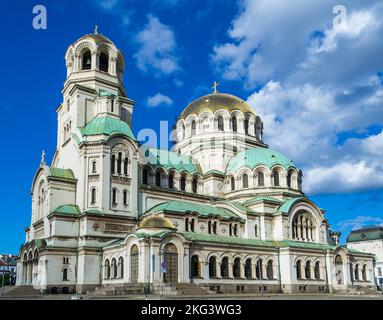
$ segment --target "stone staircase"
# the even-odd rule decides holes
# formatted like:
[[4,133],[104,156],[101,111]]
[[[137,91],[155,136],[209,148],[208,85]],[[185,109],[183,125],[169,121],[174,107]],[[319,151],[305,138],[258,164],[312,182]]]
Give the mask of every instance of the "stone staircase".
[[4,293],[5,296],[31,296],[40,295],[40,291],[39,289],[35,289],[32,285],[21,285],[23,286],[18,286],[8,287],[6,291]]
[[134,295],[145,294],[145,285],[143,284],[137,283],[135,284],[110,284],[104,285],[100,287],[96,287],[95,291],[89,291],[86,293],[92,296],[103,296],[124,295]]
[[207,289],[208,288],[201,287],[194,283],[172,283],[174,284],[169,284],[159,285],[154,287],[154,292],[155,294],[166,295],[196,295],[200,296],[205,295],[212,294],[216,293]]

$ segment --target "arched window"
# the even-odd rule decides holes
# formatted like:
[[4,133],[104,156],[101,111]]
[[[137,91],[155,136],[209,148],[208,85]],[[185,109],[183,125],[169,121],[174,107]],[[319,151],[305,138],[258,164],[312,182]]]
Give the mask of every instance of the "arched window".
[[115,172],[115,155],[112,155],[111,160],[111,173],[114,174]]
[[255,225],[254,228],[254,233],[255,237],[258,237],[258,225]]
[[231,191],[234,191],[235,189],[235,181],[234,177],[231,177],[230,181],[231,183]]
[[303,213],[299,213],[295,216],[294,217],[292,221],[292,237],[293,239],[297,239],[301,241],[314,241],[315,235],[315,226],[314,221],[311,217],[309,213],[305,212],[301,212]]
[[121,174],[122,170],[121,172],[122,160],[122,153],[120,153],[122,152],[118,153],[117,166],[117,173],[120,174]]
[[196,219],[192,218],[190,224],[190,230],[191,232],[195,232],[195,220]]
[[65,268],[63,270],[63,275],[62,280],[64,281],[68,281],[68,270],[69,269]]
[[215,256],[211,256],[209,259],[209,277],[212,278],[216,277],[216,258]]
[[229,236],[232,236],[232,225],[233,224],[229,223]]
[[191,134],[193,137],[196,133],[196,122],[194,119],[191,123]]
[[201,268],[199,258],[197,255],[193,255],[191,259],[191,278],[198,277],[202,276],[201,275]]
[[302,279],[301,266],[301,262],[299,259],[296,263],[296,275],[297,279]]
[[245,173],[242,177],[242,186],[244,189],[249,187],[248,179],[248,175],[246,174]]
[[262,279],[263,277],[263,268],[262,264],[263,266],[263,261],[262,259],[258,259],[256,265],[256,278],[258,279]]
[[170,189],[174,189],[174,176],[173,174],[169,174],[168,179],[168,185]]
[[298,176],[298,189],[301,190],[302,190],[302,177],[303,175],[301,170],[300,169]]
[[156,173],[156,185],[157,187],[161,187],[161,174],[158,170]]
[[185,231],[188,232],[189,230],[189,218],[185,218]]
[[224,257],[222,260],[221,265],[221,277],[224,278],[228,278],[229,276],[229,268],[228,257]]
[[124,175],[128,175],[128,169],[129,159],[126,157],[124,161]]
[[258,186],[263,187],[265,185],[264,182],[264,173],[262,172],[258,172]]
[[186,178],[187,177],[183,176],[182,175],[180,183],[180,187],[181,191],[185,191],[186,189]]
[[233,274],[234,278],[240,278],[241,276],[241,272],[240,268],[241,264],[240,258],[236,258],[234,261],[233,268]]
[[192,183],[192,189],[193,193],[197,193],[197,179],[195,178],[193,178]]
[[112,204],[115,205],[117,204],[117,190],[118,189],[114,188],[112,190]]
[[113,258],[111,264],[112,273],[112,277],[113,279],[117,278],[117,263],[115,258]]
[[105,279],[109,279],[110,277],[110,263],[108,259],[105,261],[104,270],[104,277]]
[[273,176],[274,186],[278,186],[280,185],[279,182],[279,173],[278,171],[274,171]]
[[208,221],[208,233],[211,234],[212,232],[212,222],[210,221]]
[[245,265],[245,277],[248,278],[252,278],[252,261],[250,258],[246,260]]
[[92,188],[91,191],[91,204],[95,204],[96,202],[96,188]]
[[224,120],[222,116],[219,116],[218,119],[218,130],[220,131],[224,131]]
[[362,279],[363,281],[367,281],[367,265],[363,265],[362,272]]
[[307,261],[305,267],[305,278],[307,279],[311,279],[311,262],[309,261]]
[[126,206],[128,203],[128,194],[127,190],[124,190],[123,193],[123,204]]
[[237,224],[234,224],[233,230],[234,236],[237,236]]
[[245,133],[248,134],[249,132],[248,133],[249,129],[249,123],[248,119],[245,119],[244,121],[244,125]]
[[217,221],[214,221],[213,224],[213,233],[216,234],[217,234]]
[[120,257],[118,261],[118,276],[119,278],[123,278],[124,276],[124,262],[122,257]]
[[87,70],[91,69],[91,54],[90,50],[86,50],[83,54],[82,59],[82,70]]
[[93,161],[92,164],[92,173],[96,173],[97,171],[96,161]]
[[108,72],[108,68],[109,62],[108,56],[107,54],[102,52],[100,55],[99,60],[99,67],[101,71]]
[[288,171],[287,178],[287,185],[290,189],[292,185],[292,171]]
[[270,259],[267,263],[266,269],[267,277],[268,280],[272,280],[274,278],[273,269],[273,261],[271,260]]
[[355,280],[358,281],[359,281],[359,267],[358,263],[355,267],[354,273],[355,275]]
[[112,99],[110,100],[111,104],[111,111],[113,114],[114,110],[114,99]]
[[315,264],[314,272],[315,274],[315,278],[316,280],[320,280],[320,263],[318,260]]
[[237,119],[236,117],[232,117],[231,121],[232,123],[232,130],[233,132],[237,132]]
[[148,171],[149,170],[145,169],[143,171],[143,183],[144,185],[148,185]]

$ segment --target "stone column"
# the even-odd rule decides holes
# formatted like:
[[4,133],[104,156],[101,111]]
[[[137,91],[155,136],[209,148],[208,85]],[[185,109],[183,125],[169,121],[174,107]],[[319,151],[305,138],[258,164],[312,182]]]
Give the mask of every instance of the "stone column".
[[91,54],[91,69],[94,70],[98,69],[98,56],[97,51],[92,51]]
[[233,264],[231,260],[230,259],[228,263],[228,267],[229,271],[228,269],[228,274],[229,278],[233,278]]

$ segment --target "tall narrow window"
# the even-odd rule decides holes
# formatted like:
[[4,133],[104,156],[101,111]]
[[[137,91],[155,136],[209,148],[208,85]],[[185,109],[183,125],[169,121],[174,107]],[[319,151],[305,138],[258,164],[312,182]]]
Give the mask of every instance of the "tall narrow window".
[[233,230],[234,236],[237,236],[237,228],[238,228],[237,224],[234,224]]
[[262,267],[263,262],[262,259],[258,259],[256,265],[256,278],[258,279],[262,279],[263,277],[263,269],[262,271],[263,265]]
[[191,134],[193,137],[196,133],[196,122],[194,119],[191,123]]
[[126,207],[128,200],[128,194],[127,190],[124,190],[123,193],[123,203]]
[[301,279],[302,278],[301,267],[301,262],[299,259],[296,263],[296,275],[297,279]]
[[243,186],[242,186],[244,189],[249,187],[248,179],[248,175],[246,174],[245,173],[242,177],[242,182]]
[[108,72],[108,66],[109,62],[108,55],[105,53],[101,53],[100,55],[99,62],[99,66],[101,71]]
[[158,170],[156,173],[156,185],[157,187],[161,187],[161,174]]
[[315,264],[315,270],[314,268],[315,278],[316,280],[320,280],[320,263],[318,260]]
[[117,166],[117,173],[120,174],[121,174],[122,170],[121,171],[122,167],[121,169],[122,163],[122,153],[120,153],[122,152],[118,153]]
[[124,175],[128,175],[128,166],[129,160],[126,156],[124,163]]
[[211,234],[212,232],[212,222],[210,221],[208,221],[208,233]]
[[250,258],[246,260],[245,265],[245,277],[248,278],[252,278],[252,261]]
[[271,260],[269,260],[267,264],[267,268],[266,266],[267,270],[266,269],[267,273],[267,278],[268,280],[272,280],[274,278],[273,271],[273,261]]
[[195,220],[196,219],[192,218],[190,224],[190,230],[191,232],[195,232]]
[[111,160],[111,171],[113,175],[115,172],[115,155],[112,155]]
[[169,174],[168,179],[168,184],[170,189],[174,189],[174,178],[173,174]]
[[143,172],[143,183],[144,185],[148,185],[148,173],[147,169],[144,169]]
[[111,111],[113,114],[114,110],[114,99],[111,99]]
[[248,119],[245,119],[244,121],[244,125],[245,133],[248,134],[249,128],[249,123]]
[[232,120],[232,130],[233,132],[237,132],[237,119],[236,117],[232,117],[231,122]]
[[97,172],[96,161],[93,161],[92,164],[92,173],[96,173]]
[[311,262],[309,261],[307,261],[305,267],[305,278],[307,279],[311,279]]
[[183,177],[181,177],[180,185],[181,191],[185,191],[186,189],[186,179],[183,175]]
[[216,234],[217,234],[217,221],[214,221],[213,224],[213,233]]
[[218,130],[220,131],[224,131],[224,120],[222,116],[219,116],[218,119]]
[[229,236],[232,236],[232,225],[233,224],[229,223]]
[[292,173],[290,170],[287,175],[287,185],[290,189],[292,184],[291,182],[293,181],[291,181],[292,179]]
[[262,172],[258,172],[258,186],[263,187],[264,185],[264,173]]
[[278,171],[275,171],[273,175],[274,181],[274,186],[278,186],[280,185],[279,182],[279,175]]
[[90,50],[88,50],[83,53],[82,62],[82,70],[87,70],[91,69],[91,54]]
[[212,278],[216,277],[216,257],[213,256],[209,258],[209,277]]
[[192,183],[192,189],[193,193],[197,193],[197,179],[195,178],[193,178]]
[[231,183],[231,190],[234,191],[235,189],[235,181],[234,177],[231,177],[230,181]]
[[92,188],[91,191],[91,203],[92,205],[96,203],[96,188]]
[[114,205],[116,204],[117,192],[117,191],[114,187],[112,190],[112,204]]
[[255,237],[258,237],[258,225],[255,225],[254,228],[254,233]]
[[189,230],[189,218],[185,218],[185,231],[188,232]]
[[68,281],[68,270],[69,269],[65,268],[63,270],[63,276],[62,280],[64,281]]

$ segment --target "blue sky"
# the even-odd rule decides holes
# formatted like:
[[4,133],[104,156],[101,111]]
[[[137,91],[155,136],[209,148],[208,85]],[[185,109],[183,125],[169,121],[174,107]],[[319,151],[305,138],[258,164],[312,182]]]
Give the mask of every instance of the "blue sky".
[[[333,7],[338,3],[329,0],[310,2],[302,0],[288,1],[175,0],[129,1],[109,0],[91,1],[63,1],[0,2],[0,9],[3,13],[0,24],[3,47],[0,53],[2,64],[0,83],[3,93],[0,105],[3,132],[1,166],[3,170],[1,189],[2,203],[0,230],[0,252],[16,254],[24,238],[24,229],[30,222],[31,207],[30,188],[34,173],[39,163],[42,149],[46,150],[48,162],[52,158],[56,143],[56,107],[61,103],[61,90],[66,74],[64,56],[67,47],[82,35],[92,32],[95,24],[99,24],[99,31],[111,39],[124,54],[126,62],[124,81],[128,97],[136,101],[133,132],[149,127],[158,130],[160,119],[172,122],[191,100],[210,92],[214,79],[220,83],[219,91],[232,93],[248,101],[262,118],[265,125],[265,142],[288,155],[304,172],[304,189],[320,207],[326,209],[326,216],[334,229],[341,230],[343,234],[342,241],[352,228],[383,223],[383,94],[382,81],[383,61],[381,57],[383,29],[383,7],[380,1],[347,1],[347,27],[335,29]],[[32,7],[37,4],[46,5],[49,20],[45,31],[32,28]]]

